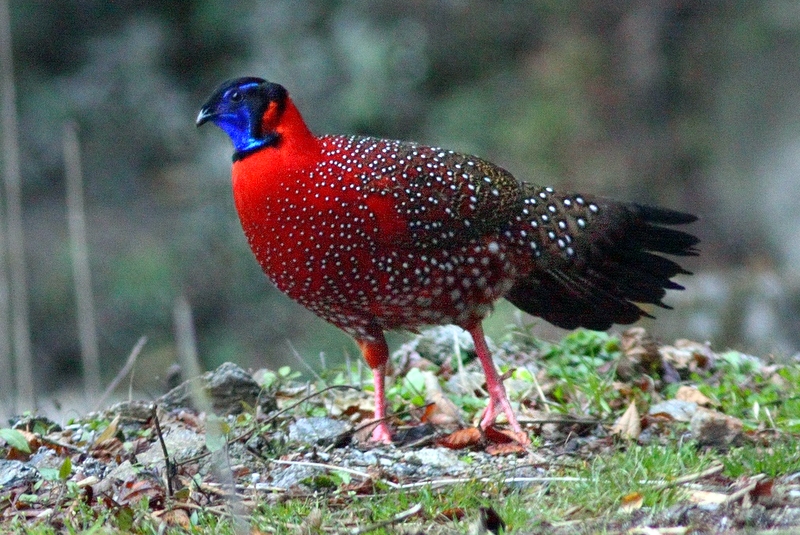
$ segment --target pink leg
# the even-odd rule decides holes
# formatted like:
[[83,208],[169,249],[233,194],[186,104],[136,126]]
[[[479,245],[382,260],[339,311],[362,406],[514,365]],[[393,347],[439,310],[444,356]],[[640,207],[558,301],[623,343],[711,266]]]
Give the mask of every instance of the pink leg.
[[372,434],[372,441],[392,444],[390,429],[386,421],[386,402],[384,385],[385,381],[385,371],[386,365],[382,364],[372,370],[374,383],[375,409],[375,419],[380,421]]
[[503,384],[496,370],[482,330],[482,326],[479,324],[468,331],[473,339],[476,352],[485,372],[487,387],[490,396],[489,403],[482,416],[480,424],[481,428],[485,428],[493,424],[500,409],[504,412],[514,432],[522,432],[511,406]]
[[389,354],[386,342],[382,335],[379,339],[370,341],[364,341],[358,340],[357,342],[366,361],[373,371],[375,406],[375,419],[379,421],[372,434],[371,441],[391,444],[391,433],[386,420],[385,376],[386,366]]

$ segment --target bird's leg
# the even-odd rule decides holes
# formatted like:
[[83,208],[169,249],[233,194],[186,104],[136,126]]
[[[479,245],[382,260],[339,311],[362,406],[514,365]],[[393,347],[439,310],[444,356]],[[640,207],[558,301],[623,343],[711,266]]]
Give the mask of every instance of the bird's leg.
[[481,428],[485,428],[493,424],[500,410],[505,413],[509,423],[515,432],[522,432],[521,428],[511,407],[505,388],[495,367],[483,333],[482,326],[478,325],[468,330],[473,339],[476,352],[484,369],[489,397],[489,403],[482,416],[480,424]]
[[373,373],[375,408],[375,418],[378,422],[372,433],[371,441],[392,444],[391,433],[386,418],[385,377],[386,366],[389,355],[387,343],[381,333],[380,338],[368,341],[362,340],[357,341],[363,356]]

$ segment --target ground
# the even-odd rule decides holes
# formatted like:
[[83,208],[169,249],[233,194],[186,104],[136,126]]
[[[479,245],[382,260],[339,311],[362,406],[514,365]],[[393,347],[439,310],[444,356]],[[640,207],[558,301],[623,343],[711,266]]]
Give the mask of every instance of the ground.
[[706,344],[683,340],[667,345],[658,343],[637,327],[616,336],[580,330],[555,344],[534,339],[525,329],[516,329],[492,346],[513,403],[531,443],[505,430],[503,422],[483,432],[473,426],[486,399],[482,377],[467,338],[457,329],[439,328],[424,332],[395,353],[388,397],[397,434],[393,446],[368,443],[372,399],[356,370],[338,369],[304,382],[293,370],[246,372],[231,363],[179,387],[154,402],[130,402],[60,425],[28,415],[0,430],[0,509],[4,528],[32,533],[90,532],[102,526],[111,533],[406,533],[410,534],[507,533],[791,533],[800,531],[800,366],[795,360],[775,361],[732,352],[716,353]]

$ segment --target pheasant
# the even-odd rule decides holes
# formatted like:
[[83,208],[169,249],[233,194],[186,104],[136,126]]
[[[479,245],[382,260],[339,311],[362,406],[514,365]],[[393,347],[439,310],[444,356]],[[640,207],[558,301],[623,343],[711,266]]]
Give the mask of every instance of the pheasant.
[[222,83],[201,108],[196,123],[214,122],[233,142],[232,182],[234,202],[247,240],[262,269],[280,291],[353,337],[373,372],[376,426],[371,436],[374,441],[391,443],[391,432],[386,420],[384,379],[389,353],[383,332],[396,329],[415,330],[425,325],[456,324],[469,332],[486,376],[489,399],[480,421],[482,429],[493,424],[502,411],[513,431],[522,432],[484,338],[482,321],[501,297],[520,309],[560,327],[605,330],[613,324],[629,324],[649,315],[636,302],[668,308],[662,301],[667,289],[684,289],[671,278],[689,272],[663,255],[696,256],[697,237],[670,227],[695,222],[696,216],[671,210],[564,192],[516,180],[508,171],[481,158],[416,143],[357,136],[312,134],[284,86],[249,76]]

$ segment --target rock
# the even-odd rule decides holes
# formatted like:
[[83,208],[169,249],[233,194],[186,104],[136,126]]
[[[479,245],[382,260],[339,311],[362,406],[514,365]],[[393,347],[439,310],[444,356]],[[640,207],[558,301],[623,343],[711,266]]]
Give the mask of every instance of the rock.
[[[206,441],[206,435],[184,427],[172,426],[163,430],[163,438],[170,460],[179,463],[188,459],[192,459],[205,451]],[[136,459],[139,464],[146,468],[163,466],[164,460],[163,450],[160,441],[156,440],[150,443],[147,449],[137,455]]]
[[[456,345],[461,352],[463,362],[467,362],[475,358],[474,344],[468,332],[456,326],[448,325],[446,326],[439,326],[424,330],[418,335],[395,351],[392,356],[392,361],[400,364],[399,368],[403,369],[409,364],[422,359],[439,366],[449,362],[455,355]],[[495,348],[491,340],[487,339],[490,349],[494,352]]]
[[659,414],[666,414],[677,421],[686,422],[690,421],[698,409],[698,404],[694,402],[680,400],[672,399],[650,406],[648,414],[652,415]]
[[0,489],[4,490],[26,482],[33,482],[38,480],[40,476],[36,469],[23,462],[15,460],[0,460]]
[[197,387],[207,396],[215,414],[222,415],[233,415],[241,413],[246,405],[252,407],[259,405],[266,413],[278,409],[274,397],[267,394],[250,375],[237,365],[229,362],[221,365],[215,370],[204,374],[198,378],[186,381],[158,399],[158,403],[166,409],[170,409],[190,407],[197,409],[192,397],[194,393],[193,389]]
[[441,448],[423,448],[416,451],[411,451],[403,455],[403,461],[415,465],[441,469],[448,469],[454,466],[462,463],[454,451]]
[[741,438],[742,434],[742,422],[738,419],[721,413],[717,411],[703,408],[699,408],[692,417],[690,421],[690,427],[692,435],[700,445],[718,448],[725,448],[733,444]]
[[314,477],[314,476],[325,472],[324,470],[304,465],[293,465],[275,469],[272,475],[272,479],[270,486],[276,488],[291,489],[299,485],[304,481]]
[[290,440],[312,445],[331,440],[348,431],[351,427],[345,422],[323,417],[317,417],[313,418],[300,418],[290,425],[289,434]]

